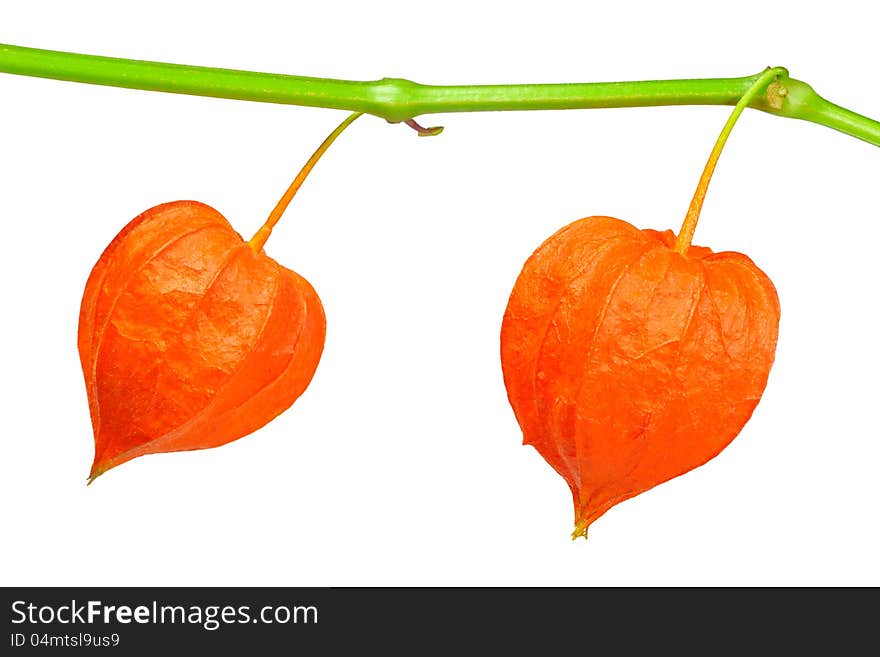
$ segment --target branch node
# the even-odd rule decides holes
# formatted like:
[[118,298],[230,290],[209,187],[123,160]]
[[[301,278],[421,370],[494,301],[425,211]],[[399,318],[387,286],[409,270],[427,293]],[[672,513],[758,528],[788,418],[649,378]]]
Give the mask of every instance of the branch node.
[[770,84],[767,88],[766,97],[768,104],[773,110],[782,110],[784,100],[788,93],[788,89],[777,79]]

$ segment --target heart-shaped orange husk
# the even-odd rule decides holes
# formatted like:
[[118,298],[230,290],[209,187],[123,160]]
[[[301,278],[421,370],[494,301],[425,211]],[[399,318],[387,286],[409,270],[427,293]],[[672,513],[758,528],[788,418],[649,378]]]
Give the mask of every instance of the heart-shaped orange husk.
[[525,263],[510,297],[501,329],[501,359],[508,396],[525,438],[569,484],[574,499],[576,535],[585,535],[589,525],[611,507],[709,461],[731,442],[749,419],[764,390],[774,358],[780,310],[776,290],[767,276],[745,255],[692,246],[684,256],[674,250],[675,237],[671,231],[639,230],[624,221],[608,217],[587,217],[565,227],[546,240]]
[[78,340],[95,439],[95,454],[90,479],[133,458],[152,453],[200,449],[218,446],[253,432],[290,406],[308,386],[320,358],[325,338],[325,319],[321,303],[309,282],[244,241],[221,214],[209,206],[191,201],[179,201],[156,206],[133,219],[104,251],[88,279],[81,306]]
[[95,454],[89,481],[126,461],[147,454],[217,447],[257,430],[293,404],[311,382],[323,349],[326,327],[322,304],[308,281],[267,256],[262,247],[307,176],[332,143],[361,113],[356,111],[341,122],[312,154],[255,235],[246,243],[218,211],[195,201],[179,201],[156,206],[133,219],[108,246],[91,272],[82,300],[78,340],[95,440]]

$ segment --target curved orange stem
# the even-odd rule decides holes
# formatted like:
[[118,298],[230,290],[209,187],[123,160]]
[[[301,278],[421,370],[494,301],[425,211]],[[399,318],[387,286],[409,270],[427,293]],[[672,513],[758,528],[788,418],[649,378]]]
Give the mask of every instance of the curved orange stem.
[[674,250],[682,255],[686,254],[691,244],[708,187],[722,150],[736,122],[743,111],[760,91],[764,89],[772,80],[786,73],[785,69],[780,67],[767,69],[760,75],[737,103],[721,132],[711,152],[702,174],[674,246]]
[[337,137],[356,119],[361,116],[363,112],[355,112],[349,116],[327,137],[304,165],[272,211],[264,224],[253,236],[248,243],[255,252],[259,252],[263,247],[274,227],[278,222],[291,201],[313,168]]

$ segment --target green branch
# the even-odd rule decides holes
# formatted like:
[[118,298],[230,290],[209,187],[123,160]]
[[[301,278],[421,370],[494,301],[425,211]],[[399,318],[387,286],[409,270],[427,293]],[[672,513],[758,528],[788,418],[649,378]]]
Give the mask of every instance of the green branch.
[[[456,112],[634,107],[680,105],[735,105],[761,74],[738,78],[583,83],[445,86],[423,85],[402,79],[390,78],[369,82],[338,80],[142,61],[52,51],[0,44],[0,72],[78,82],[193,95],[338,109],[372,114],[392,122],[406,121],[420,115]],[[749,106],[772,114],[814,122],[880,146],[880,123],[827,101],[805,83],[791,78],[784,72],[777,81],[755,97]]]

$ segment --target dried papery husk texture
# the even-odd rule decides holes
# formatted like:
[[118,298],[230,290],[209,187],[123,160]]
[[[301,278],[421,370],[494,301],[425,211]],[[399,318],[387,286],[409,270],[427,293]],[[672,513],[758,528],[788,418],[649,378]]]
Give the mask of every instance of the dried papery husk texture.
[[305,279],[271,259],[261,250],[256,254],[217,210],[196,201],[180,201],[156,206],[133,219],[108,246],[93,269],[86,285],[80,312],[78,346],[86,384],[95,441],[95,455],[90,477],[144,454],[216,447],[251,433],[289,407],[308,386],[321,356],[325,334],[325,316],[318,295]]
[[692,246],[684,256],[672,250],[676,238],[671,231],[640,230],[614,217],[588,217],[568,225],[546,240],[525,263],[511,294],[501,329],[501,358],[507,393],[524,437],[567,482],[574,497],[576,535],[585,535],[590,524],[613,506],[709,461],[731,442],[750,417],[765,388],[775,351],[780,311],[776,290],[767,276],[745,255]]

